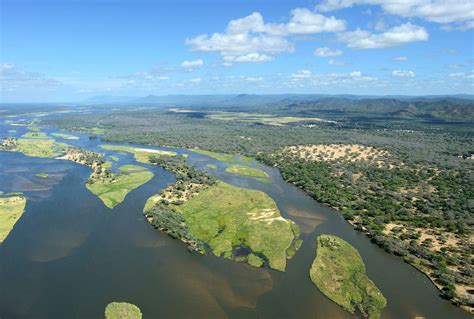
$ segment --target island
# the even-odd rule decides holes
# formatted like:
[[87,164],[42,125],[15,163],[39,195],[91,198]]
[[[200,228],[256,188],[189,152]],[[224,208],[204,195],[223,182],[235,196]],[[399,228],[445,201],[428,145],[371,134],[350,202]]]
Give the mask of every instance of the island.
[[105,319],[142,319],[142,314],[139,308],[132,304],[124,302],[112,302],[107,305],[105,311]]
[[156,156],[160,155],[175,156],[178,154],[175,152],[159,150],[143,148],[139,148],[128,146],[103,145],[99,146],[105,150],[109,150],[125,152],[133,154],[136,161],[142,163],[150,163],[149,158],[151,154]]
[[286,259],[292,257],[301,244],[299,226],[291,220],[282,217],[274,201],[264,192],[246,189],[230,185],[216,179],[207,173],[187,164],[183,158],[177,157],[150,157],[151,162],[175,173],[177,181],[158,194],[148,200],[144,210],[145,215],[152,225],[189,245],[190,250],[204,253],[208,252],[216,256],[230,259],[241,262],[246,262],[255,267],[267,266],[273,269],[284,271],[286,266]]
[[26,198],[21,194],[11,194],[10,196],[0,197],[0,244],[5,240],[16,223],[20,218],[25,210],[26,202]]
[[386,299],[372,281],[367,276],[365,272],[365,265],[357,250],[345,241],[338,237],[330,235],[321,235],[317,237],[317,254],[310,270],[310,277],[313,282],[323,294],[346,310],[353,314],[357,311],[361,313],[364,317],[373,318],[381,318],[381,314],[387,303]]
[[269,179],[269,175],[265,172],[259,169],[252,168],[238,165],[234,165],[227,167],[225,170],[226,172],[238,175],[246,176],[247,177],[251,177],[261,182],[266,183],[271,183],[271,180]]
[[36,157],[54,158],[64,153],[64,150],[69,146],[66,144],[57,142],[53,139],[49,138],[40,138],[36,137],[30,138],[22,138],[6,137],[2,139],[2,143],[0,146],[0,150],[18,152],[20,152],[27,156]]
[[79,138],[78,136],[70,135],[71,134],[59,133],[51,133],[51,135],[57,137],[62,138],[68,140],[78,140]]
[[45,173],[38,173],[34,175],[39,178],[43,178],[44,179],[49,177],[49,174]]

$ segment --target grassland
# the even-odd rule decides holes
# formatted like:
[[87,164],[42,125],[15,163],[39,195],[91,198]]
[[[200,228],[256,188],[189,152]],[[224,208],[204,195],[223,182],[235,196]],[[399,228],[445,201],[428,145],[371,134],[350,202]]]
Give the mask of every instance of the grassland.
[[69,146],[66,144],[57,142],[52,139],[46,138],[47,139],[25,138],[18,139],[12,139],[13,142],[8,144],[1,144],[0,149],[8,151],[20,152],[27,156],[36,157],[40,157],[53,158],[58,156],[64,153],[64,150]]
[[245,156],[237,156],[232,154],[218,153],[210,151],[199,149],[191,149],[190,151],[200,154],[205,155],[220,161],[222,162],[233,163],[239,163],[251,161],[253,160],[253,158]]
[[26,133],[25,134],[21,136],[25,138],[38,139],[47,139],[48,137],[46,133],[38,131],[31,131]]
[[[271,268],[284,271],[286,266],[287,252],[299,233],[297,225],[293,221],[282,218],[274,201],[266,194],[260,191],[244,189],[227,184],[223,182],[219,182],[179,205],[174,205],[177,211],[183,214],[185,222],[194,236],[209,245],[214,255],[221,257],[246,261],[255,266],[262,265],[265,260]],[[244,259],[241,255],[235,257],[235,252],[243,248],[250,252]]]
[[245,176],[254,178],[261,182],[266,183],[271,183],[271,180],[269,179],[269,175],[265,172],[261,170],[253,168],[237,165],[234,165],[227,167],[225,171],[233,174]]
[[313,117],[304,117],[282,116],[270,114],[244,113],[246,112],[216,112],[211,114],[207,115],[208,118],[216,120],[231,121],[238,121],[252,123],[259,123],[267,125],[278,126],[282,126],[295,123],[313,122],[336,123],[333,121],[329,121],[324,119]]
[[131,165],[126,165],[119,168],[122,172],[119,174],[108,174],[108,176],[99,178],[90,178],[86,185],[86,186],[91,192],[99,197],[107,207],[112,209],[123,201],[128,193],[144,184],[153,178],[154,174],[139,166]]
[[215,170],[217,169],[217,166],[214,164],[206,164],[206,167],[210,169]]
[[50,176],[46,173],[38,173],[34,175],[37,177],[42,178],[47,178]]
[[71,134],[59,133],[51,133],[52,136],[57,137],[68,140],[78,140],[79,138],[78,136],[70,135]]
[[149,158],[150,155],[158,156],[162,155],[171,156],[176,156],[176,152],[167,151],[141,148],[137,148],[129,146],[102,145],[100,147],[105,150],[109,150],[120,151],[129,153],[133,154],[136,161],[142,163],[150,163]]
[[322,293],[348,311],[353,314],[358,310],[364,317],[373,318],[380,318],[383,309],[387,303],[385,298],[380,291],[365,273],[365,266],[363,261],[357,250],[345,241],[338,237],[329,235],[320,235],[317,239],[317,255],[310,270],[310,276],[312,281],[319,289]]
[[4,241],[11,231],[16,223],[22,215],[24,211],[26,203],[26,198],[22,195],[15,195],[7,197],[1,197],[0,200],[0,244]]
[[113,302],[108,304],[105,310],[105,319],[142,319],[142,314],[139,308],[133,304],[122,302]]

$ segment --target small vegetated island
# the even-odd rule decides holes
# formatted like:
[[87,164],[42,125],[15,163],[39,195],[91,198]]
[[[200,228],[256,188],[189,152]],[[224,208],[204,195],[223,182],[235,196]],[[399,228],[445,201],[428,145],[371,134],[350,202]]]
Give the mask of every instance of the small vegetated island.
[[317,237],[317,254],[310,271],[310,278],[322,293],[348,311],[353,314],[357,311],[361,313],[364,317],[373,318],[381,318],[381,314],[387,303],[386,299],[372,281],[366,276],[364,262],[355,248],[345,241],[338,237],[329,235],[321,235]]
[[36,177],[45,179],[49,177],[49,174],[45,173],[36,173],[35,175]]
[[246,262],[253,266],[258,267],[265,265],[281,271],[285,270],[287,258],[291,258],[299,248],[301,244],[299,228],[294,222],[282,217],[274,201],[265,193],[254,190],[249,190],[233,186],[217,180],[212,176],[189,165],[182,157],[157,157],[151,156],[149,161],[175,173],[176,177],[176,182],[148,200],[144,209],[144,213],[153,226],[188,244],[190,250],[202,253],[208,252],[220,257],[232,259],[241,262]]
[[105,319],[142,319],[142,314],[139,308],[132,304],[124,302],[112,302],[106,306],[105,313]]
[[110,169],[112,164],[106,161],[103,154],[83,150],[79,148],[68,148],[66,154],[60,159],[65,159],[86,165],[92,168],[93,172],[86,184],[87,189],[100,198],[107,207],[112,209],[123,201],[128,193],[146,183],[153,178],[154,174],[143,167],[134,165],[126,165],[119,167],[120,173],[113,173]]
[[79,138],[78,136],[62,133],[51,133],[51,135],[57,137],[68,140],[78,140]]
[[[7,137],[3,138],[2,143],[0,146],[0,150],[18,152],[20,152],[27,156],[36,157],[40,157],[53,158],[57,156],[61,155],[68,146],[67,144],[57,142],[43,133],[39,132],[28,132],[21,138]],[[37,134],[42,133],[39,135]]]
[[23,213],[26,205],[26,198],[21,194],[11,194],[6,196],[0,197],[0,244],[6,239],[10,232],[13,228],[16,222],[19,220]]
[[104,145],[99,146],[105,150],[119,151],[123,152],[132,153],[136,161],[142,163],[150,163],[149,160],[150,155],[155,155],[159,156],[163,155],[170,156],[176,156],[177,153],[175,152],[159,150],[126,146]]
[[227,167],[225,171],[230,173],[244,176],[251,177],[261,182],[266,183],[271,183],[271,180],[269,179],[269,175],[265,172],[259,169],[252,168],[238,165],[234,165]]
[[253,158],[246,156],[241,155],[239,156],[231,154],[219,153],[201,149],[190,149],[192,152],[208,156],[222,162],[240,164],[242,164],[253,160]]

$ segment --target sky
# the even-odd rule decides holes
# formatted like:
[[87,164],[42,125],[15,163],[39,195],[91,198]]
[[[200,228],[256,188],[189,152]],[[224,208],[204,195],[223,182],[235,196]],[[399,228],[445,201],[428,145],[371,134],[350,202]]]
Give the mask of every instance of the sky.
[[107,0],[0,0],[0,102],[68,102],[84,100],[93,96],[137,96],[179,94],[272,94],[279,93],[401,95],[474,94],[474,0],[322,0],[318,1],[246,0],[127,1]]

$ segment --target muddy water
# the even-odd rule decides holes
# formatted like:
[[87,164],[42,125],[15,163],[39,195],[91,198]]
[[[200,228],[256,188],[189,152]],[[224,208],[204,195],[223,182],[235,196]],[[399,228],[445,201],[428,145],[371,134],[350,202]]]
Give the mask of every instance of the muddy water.
[[[255,164],[269,173],[273,184],[264,184],[250,178],[240,177],[223,172],[228,164],[184,150],[176,150],[180,153],[189,153],[189,161],[202,169],[208,163],[217,164],[218,169],[208,171],[225,181],[235,185],[265,191],[276,201],[284,217],[294,219],[301,227],[304,243],[297,255],[288,263],[286,273],[265,269],[259,269],[220,258],[189,253],[183,244],[152,228],[143,217],[141,212],[147,198],[174,181],[173,174],[146,164],[155,176],[150,182],[131,192],[123,203],[110,210],[84,187],[91,170],[85,166],[65,161],[27,157],[16,153],[0,152],[0,190],[5,192],[22,191],[28,198],[26,211],[6,240],[0,247],[0,315],[1,319],[18,318],[102,318],[105,305],[112,301],[126,301],[138,305],[146,318],[348,318],[353,317],[323,296],[311,282],[308,273],[315,254],[315,236],[322,233],[340,236],[358,249],[366,264],[368,274],[387,298],[388,304],[382,318],[413,318],[420,315],[429,318],[470,318],[468,314],[439,298],[437,290],[423,275],[396,257],[389,255],[374,245],[363,235],[353,230],[338,213],[314,201],[297,188],[283,181],[276,170]],[[82,137],[77,141],[63,141],[92,150],[99,150],[100,141],[90,140],[83,134],[76,134]],[[106,154],[119,156],[119,165],[134,163],[133,156],[107,151]],[[39,179],[33,175],[39,172],[49,173],[51,178]]]

